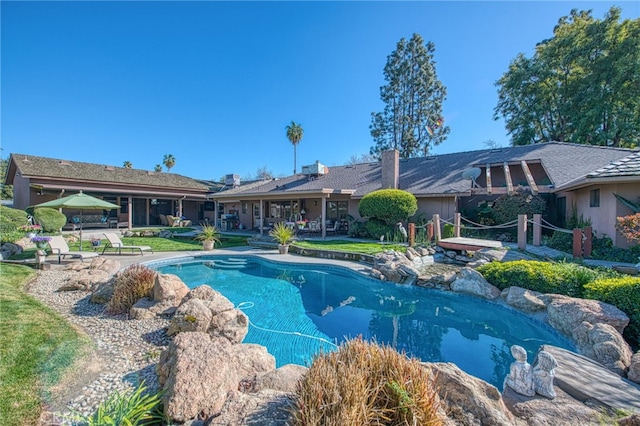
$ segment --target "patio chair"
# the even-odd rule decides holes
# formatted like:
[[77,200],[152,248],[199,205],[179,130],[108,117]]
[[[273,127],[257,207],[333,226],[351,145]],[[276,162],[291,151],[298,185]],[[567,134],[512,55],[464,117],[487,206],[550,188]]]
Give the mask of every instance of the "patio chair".
[[309,233],[311,234],[318,233],[321,231],[320,228],[319,223],[315,221],[311,221],[308,223],[309,227]]
[[180,227],[181,225],[181,218],[179,217],[174,216],[170,215],[166,215],[167,220],[168,222],[168,226],[173,227]]
[[60,264],[62,259],[67,256],[71,256],[73,258],[80,258],[82,262],[87,258],[93,258],[98,256],[98,252],[88,252],[70,251],[69,247],[65,239],[61,236],[52,236],[50,241],[48,242],[53,254],[58,254],[58,263]]
[[332,233],[336,236],[340,228],[340,222],[336,220],[331,227],[327,227],[326,229],[326,233],[328,234]]
[[150,246],[138,246],[132,245],[128,246],[123,244],[117,234],[113,233],[104,233],[104,235],[108,241],[105,245],[103,249],[102,254],[104,254],[105,250],[112,248],[117,251],[120,256],[122,249],[129,249],[133,252],[134,250],[138,250],[142,256],[144,251],[149,251],[154,252]]
[[168,226],[168,221],[166,215],[163,214],[159,214],[159,217],[161,226]]

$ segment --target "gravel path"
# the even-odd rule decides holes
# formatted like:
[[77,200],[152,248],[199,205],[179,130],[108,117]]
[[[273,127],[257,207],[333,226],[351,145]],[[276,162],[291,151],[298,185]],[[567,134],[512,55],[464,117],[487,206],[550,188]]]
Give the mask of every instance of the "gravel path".
[[68,292],[56,292],[72,272],[56,269],[46,271],[39,271],[38,276],[27,287],[28,293],[58,312],[90,337],[94,346],[94,353],[84,361],[83,365],[75,369],[53,393],[48,407],[50,420],[45,421],[45,424],[66,424],[61,419],[68,418],[72,413],[91,414],[110,393],[133,388],[143,380],[150,390],[157,390],[159,386],[155,372],[155,366],[160,354],[169,342],[166,333],[169,321],[164,319],[142,320],[128,320],[126,315],[113,316],[104,314],[104,305],[93,304],[89,301],[91,293],[82,291]]

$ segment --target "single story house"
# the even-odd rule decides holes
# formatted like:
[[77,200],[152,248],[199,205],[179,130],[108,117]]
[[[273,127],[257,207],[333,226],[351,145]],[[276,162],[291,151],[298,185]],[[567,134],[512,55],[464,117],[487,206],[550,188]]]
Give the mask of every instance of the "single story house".
[[[8,164],[6,183],[14,186],[14,208],[22,209],[81,191],[121,206],[118,210],[100,212],[116,221],[127,222],[131,226],[161,225],[160,215],[177,215],[203,221],[208,215],[213,219],[213,203],[204,204],[208,194],[222,186],[218,184],[198,180],[172,173],[158,172],[34,156],[22,154],[11,154]],[[65,210],[64,213],[70,218],[79,212]]]
[[454,213],[477,207],[480,202],[494,199],[503,194],[511,194],[520,187],[546,198],[550,221],[562,227],[575,206],[585,219],[590,219],[597,236],[608,235],[617,246],[629,245],[615,230],[615,217],[633,213],[613,196],[614,192],[631,200],[637,200],[640,195],[640,154],[637,150],[553,142],[539,144],[455,153],[400,160],[397,150],[384,152],[379,162],[327,167],[318,162],[303,167],[301,173],[287,177],[227,187],[211,195],[223,212],[222,227],[235,226],[258,229],[282,220],[290,221],[299,219],[318,220],[326,227],[336,221],[345,222],[349,215],[358,219],[358,203],[363,196],[378,189],[397,188],[413,193],[418,201],[418,212],[427,219],[437,213],[444,219],[451,219]]
[[302,172],[288,177],[242,183],[238,175],[227,175],[224,183],[197,180],[171,173],[156,172],[16,154],[11,154],[6,183],[14,185],[14,207],[21,209],[81,190],[120,205],[120,211],[108,213],[128,220],[131,226],[160,225],[160,214],[178,214],[196,222],[209,221],[222,229],[254,229],[264,232],[266,227],[278,221],[317,220],[323,225],[321,236],[333,224],[346,231],[348,216],[359,219],[358,202],[365,195],[381,188],[397,188],[413,193],[418,201],[419,214],[428,219],[437,212],[443,219],[451,219],[455,213],[475,209],[482,201],[489,201],[522,188],[544,197],[547,202],[547,219],[561,227],[574,208],[585,219],[590,219],[597,236],[609,236],[617,246],[625,247],[629,244],[615,231],[615,218],[634,213],[615,198],[614,193],[635,202],[640,196],[640,152],[636,150],[554,142],[540,144],[471,151],[400,160],[397,150],[384,152],[379,162],[327,167],[319,162],[302,167]]

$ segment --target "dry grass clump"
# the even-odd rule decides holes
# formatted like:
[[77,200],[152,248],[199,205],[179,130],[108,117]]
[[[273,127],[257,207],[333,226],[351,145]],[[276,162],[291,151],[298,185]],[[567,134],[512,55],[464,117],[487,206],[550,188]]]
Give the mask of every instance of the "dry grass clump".
[[113,295],[107,305],[107,312],[114,314],[126,313],[140,299],[144,297],[151,296],[151,292],[154,284],[156,272],[142,265],[134,264],[118,274],[115,278]]
[[320,355],[316,357],[307,373],[298,384],[296,392],[296,402],[292,410],[293,424],[306,426],[317,425],[330,426],[359,425],[441,425],[442,421],[438,416],[439,400],[428,370],[417,360],[408,358],[389,347],[366,342],[361,339],[344,342],[336,352]]

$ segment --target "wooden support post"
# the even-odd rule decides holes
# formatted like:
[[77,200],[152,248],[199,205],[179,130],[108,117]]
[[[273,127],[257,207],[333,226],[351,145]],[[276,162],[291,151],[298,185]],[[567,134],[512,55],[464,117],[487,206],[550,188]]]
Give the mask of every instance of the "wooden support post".
[[459,238],[461,233],[460,231],[461,223],[461,214],[459,213],[454,213],[454,228],[455,232],[454,236],[457,238]]
[[518,248],[522,250],[526,250],[527,238],[527,215],[518,215],[517,239]]
[[408,226],[408,243],[410,247],[413,247],[415,244],[415,232],[416,228],[415,227],[415,223],[409,223]]
[[576,228],[574,229],[573,230],[573,257],[576,258],[582,258],[582,231],[580,228]]
[[542,215],[540,214],[534,214],[533,217],[533,245],[536,246],[540,246],[541,244],[541,221]]
[[592,242],[593,234],[592,227],[588,226],[584,228],[584,234],[585,238],[584,243],[584,248],[583,253],[584,257],[589,257],[591,256],[592,248]]
[[505,179],[507,187],[507,191],[508,195],[512,195],[514,190],[511,176],[510,171],[509,164],[506,162],[503,163],[503,168],[505,176]]
[[441,237],[440,220],[439,214],[435,214],[433,215],[433,219],[434,235],[436,244],[440,241]]
[[491,195],[492,193],[491,174],[491,167],[489,163],[487,163],[485,167],[486,171],[486,186],[487,194]]

